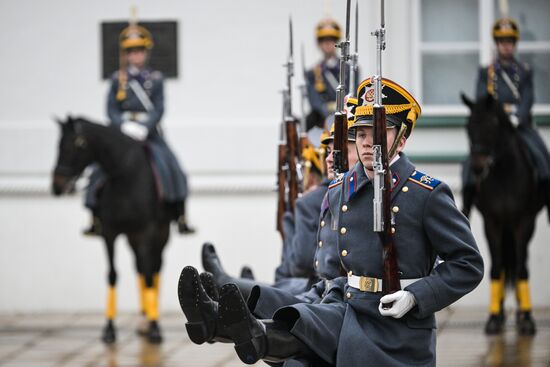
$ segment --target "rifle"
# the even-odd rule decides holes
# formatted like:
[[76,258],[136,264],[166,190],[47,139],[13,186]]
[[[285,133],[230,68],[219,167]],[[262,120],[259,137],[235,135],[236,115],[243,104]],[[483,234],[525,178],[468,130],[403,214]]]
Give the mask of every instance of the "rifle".
[[292,86],[291,82],[294,74],[293,49],[292,34],[292,19],[289,20],[290,40],[289,55],[287,61],[284,65],[287,71],[286,76],[286,86],[283,92],[283,117],[280,130],[281,130],[278,151],[278,181],[277,230],[279,231],[284,240],[284,233],[282,224],[282,220],[285,210],[293,211],[295,207],[295,202],[299,194],[301,182],[301,174],[300,157],[297,128],[298,122],[292,115]]
[[[377,74],[373,77],[375,94],[375,100],[373,108],[373,145],[374,195],[373,203],[374,217],[374,231],[378,232],[383,246],[383,263],[382,290],[384,294],[393,293],[401,289],[397,265],[397,257],[392,230],[392,216],[390,207],[391,201],[391,172],[389,168],[387,144],[386,117],[385,108],[382,104],[382,52],[385,48],[384,0],[381,0],[381,27],[371,34],[376,37],[377,58],[376,62],[377,68]],[[392,304],[384,304],[383,307],[390,308]]]
[[345,39],[339,43],[336,47],[340,48],[340,59],[339,84],[336,90],[336,109],[334,123],[334,145],[333,149],[334,165],[334,170],[336,174],[342,174],[348,171],[349,169],[347,146],[348,127],[347,124],[347,114],[344,107],[344,94],[346,90],[346,67],[350,58],[349,51],[350,42],[349,39],[350,17],[350,4],[351,0],[347,0],[346,11],[346,28]]

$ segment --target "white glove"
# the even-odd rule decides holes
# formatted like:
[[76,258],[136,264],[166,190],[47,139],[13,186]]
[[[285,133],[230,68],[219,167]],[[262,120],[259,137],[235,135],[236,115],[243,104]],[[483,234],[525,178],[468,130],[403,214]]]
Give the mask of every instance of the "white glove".
[[[416,301],[414,295],[410,292],[401,290],[394,293],[383,296],[380,301],[379,307],[379,311],[381,315],[386,316],[391,316],[395,318],[399,318],[403,317],[406,313],[416,305]],[[383,308],[382,304],[393,303],[392,308],[386,309]]]
[[513,114],[509,116],[509,118],[511,122],[514,127],[518,127],[519,125],[519,119],[517,115]]
[[128,136],[138,141],[144,141],[148,135],[148,131],[147,127],[139,123],[132,121],[124,121],[121,126],[121,131]]

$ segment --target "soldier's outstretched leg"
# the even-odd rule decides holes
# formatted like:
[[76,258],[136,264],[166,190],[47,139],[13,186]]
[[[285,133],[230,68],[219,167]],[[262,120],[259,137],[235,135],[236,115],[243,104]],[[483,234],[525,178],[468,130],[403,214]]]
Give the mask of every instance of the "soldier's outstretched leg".
[[202,265],[205,270],[213,274],[216,283],[220,288],[225,284],[232,283],[236,284],[241,292],[244,298],[247,299],[254,286],[258,284],[258,282],[254,280],[232,277],[226,273],[221,264],[221,262],[216,252],[214,245],[210,243],[204,243],[202,250]]
[[207,294],[201,282],[200,277],[196,269],[188,265],[182,270],[179,281],[178,288],[178,295],[181,308],[187,319],[186,328],[189,336],[192,341],[197,344],[212,341],[229,342],[226,332],[220,324],[218,316],[218,303],[212,300]]
[[219,308],[221,323],[235,344],[235,349],[241,361],[247,364],[252,364],[261,359],[275,363],[298,357],[305,358],[314,358],[313,352],[303,343],[289,332],[290,327],[284,321],[258,320],[251,314],[236,284],[226,284],[221,288]]

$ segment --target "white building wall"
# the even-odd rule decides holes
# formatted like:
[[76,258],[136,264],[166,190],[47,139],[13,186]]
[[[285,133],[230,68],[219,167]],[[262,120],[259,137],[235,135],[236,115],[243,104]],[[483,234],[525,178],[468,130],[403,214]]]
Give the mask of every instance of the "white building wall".
[[[275,181],[276,147],[284,73],[282,66],[287,54],[289,13],[293,16],[296,71],[295,86],[301,83],[300,43],[305,45],[306,64],[310,66],[319,58],[314,41],[314,26],[324,14],[323,2],[310,0],[157,1],[3,0],[0,4],[0,32],[2,83],[0,90],[0,288],[0,311],[83,310],[101,310],[104,304],[106,269],[104,249],[99,240],[83,238],[79,231],[88,223],[88,215],[82,207],[80,197],[54,199],[47,196],[50,172],[55,160],[57,129],[51,118],[71,113],[105,121],[105,102],[108,84],[100,79],[100,22],[126,19],[131,5],[137,5],[142,20],[177,20],[179,27],[179,79],[166,82],[167,107],[164,123],[169,142],[189,173],[193,194],[189,204],[190,218],[200,233],[190,237],[173,236],[166,251],[162,298],[163,309],[177,309],[176,287],[179,272],[185,264],[199,265],[199,250],[203,241],[214,241],[229,272],[236,273],[242,264],[251,264],[260,279],[271,282],[280,254],[280,242],[275,231],[275,195],[269,192]],[[412,85],[411,50],[411,3],[406,0],[386,1],[387,50],[384,55],[383,74],[408,88]],[[467,151],[465,136],[461,130],[417,130],[408,147],[412,153],[454,153]],[[549,226],[540,216],[537,234],[531,248],[534,288],[542,290],[532,295],[535,305],[550,304],[550,292],[541,282],[550,275],[542,260],[550,254],[542,239],[547,237]],[[364,78],[374,72],[374,39],[369,32],[378,26],[378,9],[374,2],[361,2],[360,61]],[[120,239],[117,254],[120,282],[119,306],[123,309],[134,309],[137,304],[132,257]],[[427,172],[449,181],[455,190],[459,186],[459,166],[426,167]],[[462,302],[471,305],[486,305],[487,280]],[[474,216],[473,226],[483,252],[487,253],[479,218]],[[344,1],[332,1],[333,15],[343,23]],[[294,106],[299,106],[299,96],[295,91]]]

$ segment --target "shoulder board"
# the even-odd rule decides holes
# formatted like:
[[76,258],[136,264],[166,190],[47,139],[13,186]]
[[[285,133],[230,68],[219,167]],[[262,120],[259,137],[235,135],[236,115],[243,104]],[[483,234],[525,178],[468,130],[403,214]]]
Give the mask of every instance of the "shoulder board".
[[330,182],[329,187],[329,189],[331,189],[340,185],[341,185],[344,179],[347,175],[347,171],[346,173],[338,175],[337,176],[334,180]]
[[434,178],[424,173],[415,170],[412,174],[408,179],[408,180],[417,184],[427,189],[432,190],[436,188],[441,182],[441,181]]

